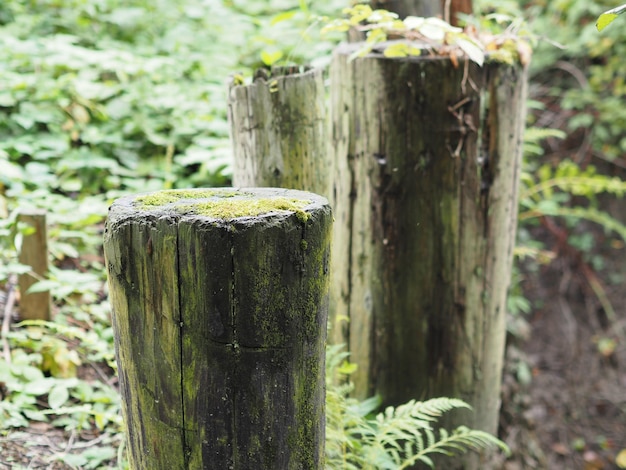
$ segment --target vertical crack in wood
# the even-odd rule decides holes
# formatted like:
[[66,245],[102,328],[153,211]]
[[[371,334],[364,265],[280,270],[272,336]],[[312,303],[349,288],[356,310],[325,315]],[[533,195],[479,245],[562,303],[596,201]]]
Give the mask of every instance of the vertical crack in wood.
[[184,319],[181,283],[181,259],[180,238],[179,234],[180,226],[180,219],[176,223],[176,228],[175,232],[176,238],[176,265],[175,269],[176,273],[176,280],[178,287],[179,333],[179,348],[180,370],[181,409],[181,428],[182,446],[184,465],[185,470],[189,468],[190,458],[190,449],[188,443],[187,432],[187,428],[185,420],[186,413],[185,392],[185,382],[184,345],[183,337],[184,333]]
[[[347,289],[345,301],[345,306],[346,310],[345,315],[349,322],[351,318],[352,292],[354,270],[353,269],[353,235],[355,204],[357,195],[354,165],[354,156],[348,156],[349,160],[349,168],[350,188],[349,197],[348,226],[347,233],[349,234],[348,239],[348,259],[347,282]],[[348,322],[346,327],[342,328],[345,341],[345,347],[348,352],[351,351],[350,334],[350,326]],[[334,318],[337,318],[338,312],[334,312]],[[336,329],[339,325],[333,325]]]
[[[232,376],[237,382],[238,378],[238,362],[237,355],[238,351],[237,320],[236,316],[237,312],[236,298],[237,298],[236,285],[235,246],[235,233],[234,226],[230,226],[229,229],[230,255],[231,273],[230,280],[229,299],[232,334],[232,344],[227,346],[232,348],[233,358],[233,367]],[[230,393],[232,394],[231,433],[232,440],[231,445],[232,452],[231,455],[233,468],[239,468],[238,438],[237,429],[237,394],[231,388]],[[227,384],[226,390],[229,389]]]
[[499,158],[496,139],[499,133],[497,128],[498,124],[496,115],[497,111],[494,101],[493,78],[488,68],[485,75],[485,84],[484,109],[482,109],[481,123],[482,133],[479,134],[480,138],[480,142],[478,146],[479,152],[479,166],[481,174],[480,200],[482,207],[482,214],[484,222],[483,233],[484,239],[489,240],[489,234],[490,187],[493,183],[493,176],[491,165],[497,163]]
[[[349,182],[348,205],[348,226],[347,230],[348,244],[348,252],[347,289],[345,301],[345,315],[348,320],[347,326],[342,328],[346,351],[352,351],[350,322],[352,317],[352,292],[354,272],[354,241],[353,243],[354,229],[355,206],[358,195],[356,186],[355,165],[355,149],[353,144],[348,143],[348,153],[347,157],[348,161]],[[349,65],[349,73],[353,77],[356,73],[356,61]],[[354,122],[350,122],[347,129],[348,137],[349,142],[351,138],[350,134],[354,131]],[[352,88],[351,96],[355,96],[357,87],[356,81],[351,78]],[[345,106],[355,106],[354,102],[350,101],[349,105],[344,104],[343,113],[350,111]],[[338,312],[334,312],[333,317],[337,318]],[[354,113],[348,114],[354,119]],[[334,329],[339,326],[333,325]]]

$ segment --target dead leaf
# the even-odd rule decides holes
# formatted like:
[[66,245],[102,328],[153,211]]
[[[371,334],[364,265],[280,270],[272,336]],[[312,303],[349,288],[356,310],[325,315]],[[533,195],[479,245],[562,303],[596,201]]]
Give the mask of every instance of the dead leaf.
[[519,57],[520,63],[525,66],[529,64],[531,59],[532,53],[532,49],[529,43],[522,40],[518,40],[517,45],[517,50]]
[[456,51],[450,51],[450,53],[449,57],[452,64],[455,69],[457,69],[459,65],[457,56]]
[[570,455],[570,449],[565,445],[561,443],[554,443],[551,447],[554,452],[560,455],[566,456],[565,455]]
[[604,463],[596,452],[588,450],[583,453],[583,458],[585,462],[584,466],[584,470],[602,470],[604,467]]

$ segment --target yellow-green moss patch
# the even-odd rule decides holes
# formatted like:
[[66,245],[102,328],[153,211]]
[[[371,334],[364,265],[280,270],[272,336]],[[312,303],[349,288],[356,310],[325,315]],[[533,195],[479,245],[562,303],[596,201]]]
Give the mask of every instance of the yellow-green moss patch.
[[175,208],[185,213],[193,213],[219,219],[231,219],[241,217],[252,217],[274,212],[286,211],[295,212],[297,217],[304,223],[308,220],[309,214],[302,209],[311,202],[306,200],[278,197],[272,198],[249,199],[245,198],[221,199],[216,199],[181,205]]
[[304,223],[308,220],[309,215],[304,209],[311,201],[307,200],[283,197],[255,197],[254,193],[227,189],[197,189],[193,190],[167,190],[143,195],[136,197],[134,203],[141,210],[152,210],[166,206],[173,211],[183,214],[196,214],[218,219],[227,220],[242,217],[252,217],[275,212],[294,212],[300,221]]
[[140,205],[142,209],[149,209],[177,202],[186,199],[203,199],[213,197],[233,197],[239,195],[247,195],[250,193],[239,193],[233,190],[223,189],[192,189],[188,190],[165,190],[135,197],[135,203]]

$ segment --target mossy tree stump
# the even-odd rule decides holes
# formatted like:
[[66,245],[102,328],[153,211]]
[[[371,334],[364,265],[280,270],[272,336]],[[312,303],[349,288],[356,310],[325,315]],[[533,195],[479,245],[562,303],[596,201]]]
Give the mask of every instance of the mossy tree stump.
[[238,186],[281,187],[310,191],[327,197],[331,176],[328,171],[330,164],[327,135],[326,96],[322,70],[296,67],[274,67],[270,75],[263,69],[259,70],[253,83],[245,86],[234,81],[229,84],[228,113],[234,156],[233,183]]
[[270,188],[264,189],[174,190],[123,198],[112,205],[106,227],[105,242],[116,349],[132,469],[317,469],[322,467],[324,443],[324,367],[330,239],[332,216],[327,200],[311,193]]
[[331,304],[339,305],[338,313],[347,312],[350,319],[343,331],[336,328],[333,341],[348,342],[352,360],[360,366],[353,377],[359,397],[381,394],[385,403],[397,405],[408,400],[444,396],[464,399],[474,407],[472,414],[454,413],[451,424],[496,432],[505,336],[506,301],[516,229],[517,195],[525,114],[526,72],[520,65],[489,63],[481,67],[461,60],[457,69],[448,58],[431,56],[391,59],[375,53],[349,62],[348,58],[361,44],[340,46],[335,52],[331,69],[331,108],[335,157],[334,208],[337,228],[333,240],[333,276],[343,281],[331,283]]

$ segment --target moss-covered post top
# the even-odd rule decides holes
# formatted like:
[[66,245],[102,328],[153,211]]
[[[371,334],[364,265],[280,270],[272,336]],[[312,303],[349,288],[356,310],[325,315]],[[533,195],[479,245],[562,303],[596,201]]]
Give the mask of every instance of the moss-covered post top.
[[125,218],[132,214],[136,217],[149,214],[153,216],[190,216],[210,219],[214,221],[229,221],[235,219],[258,218],[295,215],[303,224],[307,221],[312,211],[328,204],[326,199],[316,194],[302,191],[277,188],[201,188],[197,189],[166,190],[129,196],[116,200],[110,209],[117,217]]

